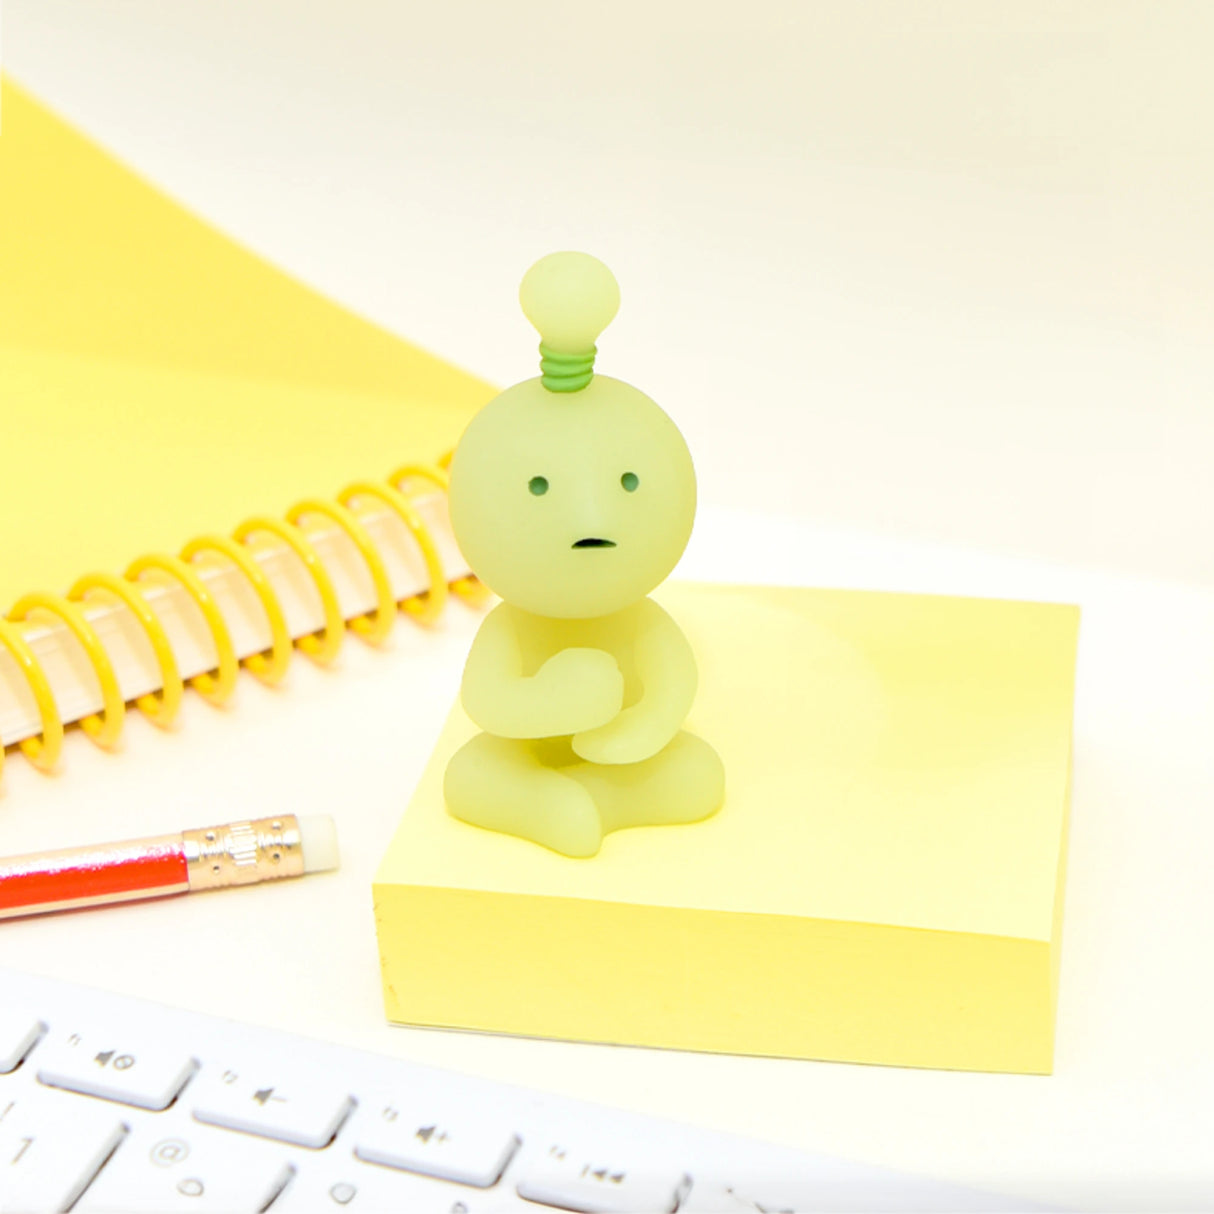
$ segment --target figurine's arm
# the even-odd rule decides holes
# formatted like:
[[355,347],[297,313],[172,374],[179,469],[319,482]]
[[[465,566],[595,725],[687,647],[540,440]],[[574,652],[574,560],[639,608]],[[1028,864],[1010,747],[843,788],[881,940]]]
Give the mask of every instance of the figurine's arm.
[[501,603],[483,622],[467,659],[461,689],[461,700],[467,714],[483,730],[496,736],[520,739],[554,737],[595,729],[619,714],[623,699],[624,681],[614,657],[602,650],[570,647],[555,654],[531,677],[524,676],[520,645],[509,605]]
[[681,727],[694,699],[698,680],[696,665],[690,644],[673,619],[654,602],[645,601],[642,621],[634,644],[637,673],[643,689],[641,699],[604,725],[575,735],[572,740],[573,750],[584,760],[601,764],[625,764],[639,762],[659,752],[672,740]]

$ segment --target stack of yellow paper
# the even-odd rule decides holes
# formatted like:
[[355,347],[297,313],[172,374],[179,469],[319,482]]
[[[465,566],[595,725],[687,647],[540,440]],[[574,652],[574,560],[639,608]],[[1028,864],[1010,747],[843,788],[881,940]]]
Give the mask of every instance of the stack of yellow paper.
[[394,1021],[618,1043],[964,1069],[1047,1072],[1051,1069],[1061,927],[1078,611],[1064,606],[872,593],[743,587],[668,586],[658,596],[691,636],[701,665],[701,690],[687,727],[711,740],[727,764],[727,801],[719,816],[694,826],[645,828],[611,834],[593,860],[574,860],[452,820],[443,809],[440,780],[446,760],[474,729],[456,710],[377,874],[375,900],[387,1010]]

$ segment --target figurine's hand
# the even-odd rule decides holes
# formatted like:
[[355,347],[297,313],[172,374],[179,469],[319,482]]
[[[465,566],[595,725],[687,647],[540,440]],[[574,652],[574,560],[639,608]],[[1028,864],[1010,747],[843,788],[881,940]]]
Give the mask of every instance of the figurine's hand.
[[611,654],[599,649],[574,647],[562,650],[546,661],[533,678],[535,683],[543,688],[543,694],[558,710],[564,732],[575,734],[605,725],[620,714],[624,693],[624,680],[615,659]]
[[678,728],[678,721],[672,726],[658,714],[647,711],[643,702],[632,706],[601,727],[577,734],[572,739],[572,748],[578,756],[589,762],[607,765],[620,765],[640,762],[655,755],[671,741]]

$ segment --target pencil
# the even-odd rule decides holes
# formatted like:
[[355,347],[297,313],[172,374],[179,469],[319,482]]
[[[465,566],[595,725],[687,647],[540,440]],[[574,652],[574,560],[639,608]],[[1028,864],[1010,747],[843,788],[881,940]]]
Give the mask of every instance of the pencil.
[[159,836],[77,848],[71,848],[0,859],[0,919],[40,914],[262,882],[338,867],[335,827],[330,816],[281,816],[236,822]]

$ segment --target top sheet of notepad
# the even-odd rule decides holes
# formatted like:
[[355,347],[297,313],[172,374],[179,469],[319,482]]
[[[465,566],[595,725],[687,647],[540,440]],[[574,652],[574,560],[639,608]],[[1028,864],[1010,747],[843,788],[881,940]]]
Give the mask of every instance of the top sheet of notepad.
[[1079,609],[1061,605],[895,594],[767,587],[668,585],[657,594],[692,639],[701,669],[700,692],[686,727],[712,741],[727,766],[727,799],[719,816],[694,826],[641,828],[608,835],[596,859],[575,860],[455,821],[444,812],[440,783],[447,758],[475,729],[456,707],[377,876],[379,882],[816,918],[1050,941],[1068,800]]

